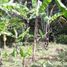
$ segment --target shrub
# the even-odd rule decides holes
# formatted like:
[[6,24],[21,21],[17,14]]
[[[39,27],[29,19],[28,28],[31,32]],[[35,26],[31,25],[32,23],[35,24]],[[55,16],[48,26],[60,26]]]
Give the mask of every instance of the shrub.
[[67,35],[61,35],[63,34],[59,35],[58,36],[56,39],[57,44],[58,43],[67,44]]

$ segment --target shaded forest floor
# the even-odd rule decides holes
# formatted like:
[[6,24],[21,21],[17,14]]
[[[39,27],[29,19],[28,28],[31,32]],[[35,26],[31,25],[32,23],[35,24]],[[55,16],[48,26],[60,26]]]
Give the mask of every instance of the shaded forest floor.
[[[49,42],[49,46],[45,49],[43,43],[42,42],[38,44],[37,43],[37,48],[35,57],[36,59],[36,61],[34,62],[30,62],[32,61],[31,58],[28,58],[26,61],[26,65],[27,63],[28,67],[63,67],[62,65],[62,61],[60,59],[59,61],[58,54],[59,51],[67,50],[67,45],[62,44],[50,43]],[[10,55],[9,55],[13,50],[13,48],[8,48],[6,49],[0,49],[1,53],[0,51],[0,61],[2,62],[2,66],[1,64],[0,67],[22,67],[22,61],[20,56],[18,55],[14,57],[13,57]],[[65,66],[64,67],[67,67],[67,61],[63,61]],[[30,46],[28,45],[26,45],[25,48]],[[47,66],[45,66],[45,65],[46,65]]]

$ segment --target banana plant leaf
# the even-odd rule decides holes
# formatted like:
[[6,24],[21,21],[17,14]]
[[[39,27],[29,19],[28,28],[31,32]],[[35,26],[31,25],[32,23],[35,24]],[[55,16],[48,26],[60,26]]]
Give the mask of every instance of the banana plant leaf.
[[20,34],[18,37],[17,41],[23,40],[23,39],[28,33],[30,28],[27,28],[27,30]]
[[7,31],[1,31],[0,34],[3,35],[4,34],[8,36],[12,36],[13,34],[11,32]]
[[63,15],[63,13],[61,12],[57,12],[59,13],[55,13],[52,17],[51,15],[49,19],[50,22],[48,23],[50,23],[55,20],[59,17]]
[[32,5],[36,4],[35,7],[30,10],[31,14],[32,12],[31,17],[33,17],[38,16],[44,14],[46,9],[47,8],[49,4],[52,0],[43,0],[43,2],[39,1],[41,0],[36,1],[38,0],[32,0]]
[[59,8],[63,14],[65,18],[66,17],[67,19],[67,7],[60,1],[62,0],[55,0]]
[[11,0],[0,0],[0,5],[2,3],[6,3],[10,1]]
[[20,49],[20,56],[23,58],[28,57],[32,55],[32,46],[26,47],[26,49],[23,45]]
[[27,18],[27,15],[29,10],[25,5],[21,5],[17,3],[3,3],[5,4],[0,4],[0,9],[4,11],[6,11],[4,12],[8,14],[6,15],[10,15],[10,11],[12,13],[15,13],[24,17]]
[[41,4],[39,11],[40,9],[40,12],[44,12],[52,0],[43,0],[42,6]]

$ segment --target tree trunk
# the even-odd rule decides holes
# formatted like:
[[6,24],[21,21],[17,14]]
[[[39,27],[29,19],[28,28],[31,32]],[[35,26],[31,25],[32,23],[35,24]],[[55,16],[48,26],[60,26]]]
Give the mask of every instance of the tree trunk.
[[[26,35],[25,41],[25,45],[27,45],[28,37],[28,35]],[[26,29],[28,29],[29,25],[29,20],[27,18],[27,22]]]
[[23,63],[22,67],[27,67],[26,63],[27,65],[26,60],[26,58],[23,58],[23,60],[22,65]]
[[49,41],[49,28],[50,24],[49,26],[49,19],[48,22],[46,24],[46,29],[45,40],[45,47],[48,47]]
[[23,59],[23,66],[21,67],[25,67],[25,59]]
[[18,35],[17,31],[14,27],[15,39],[15,45],[13,46],[16,46]]
[[5,34],[3,34],[3,36],[4,46],[5,50],[7,48],[6,43],[7,38]]
[[[16,52],[17,50],[17,42],[18,34],[16,29],[14,28],[15,37],[15,41],[14,44],[13,44],[16,49]],[[18,53],[19,52],[17,52],[17,53]]]
[[34,39],[33,50],[33,61],[35,61],[35,56],[36,48],[37,40],[38,28],[38,17],[36,17],[35,22],[34,34]]

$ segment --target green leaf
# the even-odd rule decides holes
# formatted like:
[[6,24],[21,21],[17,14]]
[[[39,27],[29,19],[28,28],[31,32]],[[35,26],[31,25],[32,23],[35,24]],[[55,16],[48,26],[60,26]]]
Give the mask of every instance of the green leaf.
[[37,4],[37,0],[32,0],[32,5],[34,8]]
[[22,33],[18,36],[18,41],[23,40],[23,39],[27,34],[28,33],[30,28],[26,28],[28,29]]
[[6,3],[10,1],[8,0],[0,0],[0,5],[2,3]]
[[7,36],[11,36],[13,34],[10,32],[5,30],[0,32],[2,33],[0,34],[6,34]]
[[5,24],[1,22],[0,23],[0,30],[1,32],[4,28]]
[[19,13],[21,15],[26,18],[27,18],[27,16],[29,9],[25,6],[20,6],[20,8],[17,8],[17,10]]
[[32,46],[30,46],[29,48],[28,46],[27,53],[29,56],[32,55]]
[[46,8],[47,8],[49,4],[52,0],[43,0],[43,2],[40,8],[40,12],[44,12]]
[[10,54],[14,57],[16,57],[17,53],[15,48],[14,48],[12,53]]
[[8,53],[6,51],[3,53],[3,57],[6,58],[8,57]]
[[16,3],[3,3],[5,4],[0,4],[0,10],[1,8],[4,12],[5,10],[5,14],[6,12],[9,16],[9,12],[14,13],[15,13],[24,17],[27,18],[27,14],[29,10],[25,5],[21,5]]
[[41,38],[44,38],[44,34],[39,28],[39,31]]
[[54,15],[50,17],[50,23],[55,20],[59,17],[63,15],[63,13],[55,13]]
[[65,11],[66,10],[67,12],[67,9],[65,5],[60,1],[62,0],[55,0],[58,6],[61,10],[61,11]]
[[24,58],[27,56],[27,52],[24,47],[21,47],[20,50],[20,55],[23,59]]
[[67,18],[67,7],[60,1],[62,0],[55,0],[58,6],[61,11],[62,13],[63,11],[63,15]]
[[32,56],[32,46],[28,47],[26,47],[22,46],[20,49],[20,55],[22,58],[29,57],[31,54]]

